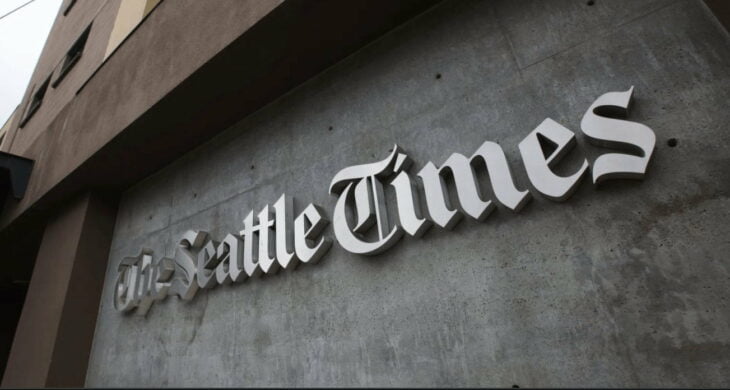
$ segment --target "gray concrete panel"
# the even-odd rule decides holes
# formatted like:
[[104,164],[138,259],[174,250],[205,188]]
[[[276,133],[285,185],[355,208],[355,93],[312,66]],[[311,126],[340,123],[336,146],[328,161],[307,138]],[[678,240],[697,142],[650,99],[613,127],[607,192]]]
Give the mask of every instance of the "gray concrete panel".
[[[730,311],[727,288],[730,277],[730,149],[730,111],[730,40],[701,2],[600,2],[589,8],[581,1],[515,5],[505,2],[446,2],[392,32],[253,115],[130,190],[121,202],[87,379],[87,386],[640,386],[730,386]],[[450,231],[433,228],[418,240],[408,237],[380,256],[366,257],[350,254],[336,243],[319,264],[201,292],[189,303],[173,297],[155,304],[145,318],[115,313],[111,299],[116,267],[124,256],[136,255],[146,245],[158,256],[174,256],[174,240],[190,228],[207,230],[218,239],[240,229],[244,215],[274,202],[282,192],[295,196],[297,213],[309,202],[320,203],[331,217],[336,199],[326,193],[331,177],[344,167],[383,159],[395,142],[404,147],[419,168],[429,161],[439,164],[455,151],[469,156],[486,139],[503,146],[519,188],[530,188],[516,145],[547,116],[577,133],[578,145],[558,171],[576,170],[583,155],[591,161],[606,150],[587,144],[578,127],[585,111],[599,95],[633,86],[637,89],[630,119],[649,125],[657,134],[657,148],[644,181],[609,181],[595,189],[586,177],[568,202],[556,203],[537,196],[518,214],[501,207],[482,223],[466,219]],[[678,139],[676,147],[667,146],[668,138]],[[602,33],[586,34],[594,24]]]

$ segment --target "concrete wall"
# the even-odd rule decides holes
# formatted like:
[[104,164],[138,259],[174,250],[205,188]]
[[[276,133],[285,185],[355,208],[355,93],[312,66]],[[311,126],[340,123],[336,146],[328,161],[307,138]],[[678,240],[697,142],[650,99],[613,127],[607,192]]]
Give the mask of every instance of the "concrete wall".
[[[730,159],[727,103],[730,99],[730,38],[701,1],[598,1],[590,7],[583,1],[538,2],[445,2],[356,53],[131,189],[124,195],[119,209],[86,384],[90,386],[348,386],[403,385],[506,386],[730,386],[730,311],[727,288],[730,277]],[[451,231],[434,228],[420,239],[407,238],[381,256],[365,257],[349,254],[336,244],[318,265],[202,292],[189,304],[172,297],[153,306],[146,318],[119,314],[112,307],[112,290],[118,262],[148,246],[157,257],[174,255],[174,241],[188,228],[208,230],[216,239],[240,230],[242,217],[287,193],[297,197],[297,212],[308,202],[320,203],[331,217],[335,199],[326,192],[334,173],[347,166],[381,160],[395,142],[407,149],[418,169],[429,160],[439,165],[453,152],[470,154],[485,140],[498,141],[506,151],[520,188],[529,187],[516,144],[547,116],[579,133],[580,118],[593,100],[605,92],[625,90],[633,84],[637,90],[630,119],[649,125],[657,134],[657,147],[645,181],[612,181],[596,190],[586,179],[568,202],[554,203],[538,196],[518,215],[501,208],[482,223],[466,219]],[[604,150],[586,144],[580,134],[576,150],[559,170],[569,173],[583,154],[591,161]],[[667,145],[669,137],[679,140],[675,148]]]

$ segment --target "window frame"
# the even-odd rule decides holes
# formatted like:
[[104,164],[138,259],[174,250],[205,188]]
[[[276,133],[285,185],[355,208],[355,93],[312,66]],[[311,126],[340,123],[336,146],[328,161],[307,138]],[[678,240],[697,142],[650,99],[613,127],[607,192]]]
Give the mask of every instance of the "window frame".
[[70,0],[66,6],[63,12],[63,16],[66,16],[77,2],[77,0]]
[[71,46],[62,60],[57,67],[60,65],[60,69],[55,79],[52,84],[52,88],[56,88],[81,58],[83,54],[90,32],[93,23],[86,28]]
[[34,92],[31,94],[25,114],[19,126],[21,129],[29,121],[42,105],[44,99],[48,91],[48,88],[51,82],[51,76],[48,76],[44,82],[37,88],[35,88]]

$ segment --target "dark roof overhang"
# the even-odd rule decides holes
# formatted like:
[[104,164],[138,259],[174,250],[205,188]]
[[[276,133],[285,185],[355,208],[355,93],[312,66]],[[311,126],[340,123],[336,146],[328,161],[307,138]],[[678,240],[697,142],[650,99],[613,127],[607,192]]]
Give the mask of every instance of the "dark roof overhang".
[[8,192],[11,192],[14,198],[18,200],[22,198],[26,191],[33,166],[33,160],[11,154],[4,152],[0,152],[0,206],[4,205]]

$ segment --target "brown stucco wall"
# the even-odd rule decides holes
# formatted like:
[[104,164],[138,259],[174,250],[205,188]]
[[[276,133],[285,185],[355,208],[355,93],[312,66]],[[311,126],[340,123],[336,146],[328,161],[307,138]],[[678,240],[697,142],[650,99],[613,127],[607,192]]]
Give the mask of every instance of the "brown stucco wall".
[[116,204],[101,197],[87,193],[70,203],[49,221],[41,243],[32,277],[2,382],[2,387],[54,387],[83,386],[92,338],[96,321],[96,313],[106,263],[98,260],[107,257],[116,215]]
[[[217,52],[281,2],[277,1],[245,2],[230,0],[224,2],[202,2],[188,0],[162,3],[107,60],[99,69],[120,0],[101,2],[80,0],[67,16],[58,17],[30,84],[43,80],[67,49],[88,24],[95,14],[99,13],[93,28],[105,25],[106,31],[96,34],[92,31],[82,58],[59,86],[58,92],[50,88],[40,109],[14,137],[10,152],[35,160],[35,165],[25,198],[18,202],[8,201],[0,225],[6,226],[45,195],[85,161]],[[68,92],[69,100],[55,95]],[[84,88],[76,95],[77,90],[86,82]],[[73,16],[77,21],[66,21]]]
[[[109,36],[119,4],[121,0],[78,0],[64,17],[63,13],[69,0],[65,0],[62,5],[47,40],[20,105],[19,113],[14,120],[12,141],[4,147],[11,153],[25,156],[29,151],[30,146],[48,127],[55,119],[59,113],[75,96],[78,89],[102,62]],[[92,21],[93,25],[81,57],[69,72],[56,87],[49,86],[41,106],[22,128],[18,127],[24,116],[31,96],[39,85],[43,83],[53,72],[57,73],[60,64],[70,48]]]

